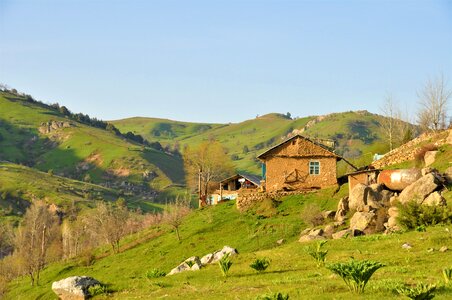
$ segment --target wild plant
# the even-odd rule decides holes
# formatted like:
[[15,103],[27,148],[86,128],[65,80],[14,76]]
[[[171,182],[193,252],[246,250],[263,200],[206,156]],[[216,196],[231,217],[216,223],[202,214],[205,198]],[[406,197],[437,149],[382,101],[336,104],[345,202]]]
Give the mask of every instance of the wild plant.
[[442,272],[444,279],[446,284],[449,284],[451,282],[452,278],[452,267],[448,268],[444,268]]
[[289,295],[287,294],[283,294],[279,292],[276,293],[268,295],[265,295],[259,296],[255,299],[257,300],[287,300],[289,299]]
[[158,269],[154,268],[155,269],[149,270],[147,271],[145,275],[147,279],[163,277],[166,276],[166,272],[162,271]]
[[91,285],[88,289],[88,292],[91,297],[99,295],[103,295],[108,293],[108,290],[106,286],[105,285],[97,284],[92,286]]
[[270,260],[269,259],[265,257],[260,259],[258,258],[250,264],[250,267],[257,271],[258,273],[262,272],[266,270],[270,264]]
[[397,291],[399,294],[404,295],[411,299],[416,300],[429,300],[434,298],[434,292],[436,289],[436,285],[432,284],[426,284],[420,283],[415,287],[406,287],[398,288]]
[[232,263],[230,260],[229,254],[225,254],[219,261],[219,263],[220,269],[224,277],[225,275],[225,278],[228,274],[229,270],[232,265]]
[[335,263],[326,267],[334,273],[338,275],[343,279],[350,291],[357,293],[363,293],[366,285],[369,280],[375,271],[385,266],[382,263],[368,260],[358,261],[352,259],[346,263]]
[[328,250],[323,250],[322,248],[327,242],[326,240],[322,240],[316,244],[316,247],[306,247],[305,250],[311,257],[313,257],[316,262],[318,267],[322,266],[325,264],[326,256],[328,252]]

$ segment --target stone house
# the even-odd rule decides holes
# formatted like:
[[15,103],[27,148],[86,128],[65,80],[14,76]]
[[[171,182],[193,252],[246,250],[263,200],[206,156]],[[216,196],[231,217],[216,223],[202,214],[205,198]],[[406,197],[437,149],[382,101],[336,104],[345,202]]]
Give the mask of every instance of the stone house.
[[265,181],[265,190],[268,192],[283,191],[293,191],[329,187],[337,184],[337,180],[336,163],[343,158],[333,152],[332,148],[328,147],[323,144],[300,135],[296,135],[260,154],[257,158],[263,162],[262,168],[263,178]]

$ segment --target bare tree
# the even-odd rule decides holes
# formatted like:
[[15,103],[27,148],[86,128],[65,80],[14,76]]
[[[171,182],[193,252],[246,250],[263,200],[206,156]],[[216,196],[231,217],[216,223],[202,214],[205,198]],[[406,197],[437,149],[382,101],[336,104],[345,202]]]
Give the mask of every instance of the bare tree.
[[12,252],[12,248],[13,236],[12,228],[9,224],[1,223],[0,224],[0,259],[9,254]]
[[19,264],[23,272],[29,275],[31,280],[31,285],[39,284],[39,278],[40,272],[46,264],[48,259],[48,251],[52,243],[58,236],[58,229],[56,216],[52,214],[44,203],[40,201],[35,201],[27,210],[23,222],[19,228],[15,237],[15,253],[21,262]]
[[128,223],[129,213],[126,207],[116,206],[110,203],[104,202],[98,202],[96,207],[87,218],[88,228],[90,229],[93,236],[110,244],[114,253],[119,253],[119,249],[120,241],[128,232],[127,221]]
[[206,200],[209,192],[209,186],[212,181],[217,181],[228,175],[232,174],[234,170],[230,157],[227,155],[226,150],[219,142],[213,141],[208,141],[199,145],[197,148],[191,149],[187,147],[184,153],[184,158],[185,168],[187,175],[187,182],[193,189],[198,191],[202,205],[207,204]]
[[189,205],[189,196],[188,194],[184,197],[177,197],[174,203],[170,204],[167,204],[165,210],[163,214],[163,222],[171,226],[175,230],[177,237],[178,241],[182,241],[181,240],[179,229],[182,224],[183,218],[188,214],[190,210]]
[[380,109],[384,117],[380,123],[389,146],[390,150],[393,150],[397,132],[398,123],[400,122],[399,117],[400,119],[400,111],[394,102],[393,97],[388,94],[385,98],[384,102]]
[[443,75],[442,75],[434,80],[429,79],[423,88],[418,94],[420,108],[417,115],[418,117],[418,123],[423,130],[434,130],[434,131],[446,128],[447,124],[447,109],[448,103],[452,95],[452,90],[447,89],[446,83]]

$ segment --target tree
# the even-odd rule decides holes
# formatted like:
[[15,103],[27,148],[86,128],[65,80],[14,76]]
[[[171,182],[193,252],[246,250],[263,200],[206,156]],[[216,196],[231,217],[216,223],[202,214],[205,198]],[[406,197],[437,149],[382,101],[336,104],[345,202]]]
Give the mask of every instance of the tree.
[[167,204],[166,208],[163,214],[163,222],[171,226],[175,230],[177,237],[178,241],[181,241],[180,233],[179,232],[179,228],[182,224],[183,219],[188,213],[190,211],[189,206],[189,194],[185,197],[180,197],[178,196],[173,204]]
[[127,222],[129,217],[129,213],[126,207],[120,206],[115,206],[110,203],[104,202],[98,202],[96,208],[91,213],[87,219],[87,222],[92,230],[92,235],[100,240],[102,240],[111,245],[112,249],[114,253],[119,253],[120,240],[128,233],[128,229]]
[[400,118],[401,115],[400,110],[395,103],[391,95],[386,95],[383,105],[380,109],[384,117],[380,123],[389,146],[390,150],[393,150],[396,137],[401,121]]
[[5,223],[0,223],[0,259],[9,254],[12,250],[12,237],[13,237],[12,233],[12,229],[10,225]]
[[207,204],[206,200],[209,192],[209,185],[214,181],[218,181],[222,179],[226,176],[231,175],[234,171],[230,157],[227,155],[226,150],[219,142],[214,141],[210,142],[206,141],[198,146],[199,147],[193,149],[187,148],[184,153],[184,161],[188,184],[194,189],[198,191],[202,205],[206,205]]
[[447,109],[448,103],[452,95],[452,90],[447,89],[446,83],[443,75],[442,75],[434,80],[428,80],[424,87],[418,94],[420,107],[417,115],[419,124],[423,130],[435,130],[445,129],[447,125]]
[[39,284],[39,278],[40,272],[44,267],[48,261],[48,257],[47,253],[53,241],[55,241],[58,237],[58,233],[57,218],[48,209],[44,202],[36,201],[28,208],[24,217],[22,224],[19,228],[15,237],[15,253],[18,257],[20,262],[19,264],[23,272],[29,275],[31,280],[31,285]]

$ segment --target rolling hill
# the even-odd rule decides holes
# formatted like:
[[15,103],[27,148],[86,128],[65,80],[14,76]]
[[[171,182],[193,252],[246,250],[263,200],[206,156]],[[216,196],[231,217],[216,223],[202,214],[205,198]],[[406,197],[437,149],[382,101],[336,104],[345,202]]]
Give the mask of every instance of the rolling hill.
[[34,101],[24,96],[0,91],[0,160],[26,165],[35,169],[69,178],[91,182],[116,189],[130,195],[140,195],[150,199],[156,197],[155,192],[169,191],[184,184],[184,176],[182,159],[178,156],[141,145],[116,134],[115,132],[87,125],[70,118],[51,106]]
[[[335,113],[324,116],[315,116],[293,119],[286,115],[274,113],[265,115],[238,123],[218,124],[187,123],[168,120],[148,118],[134,118],[112,121],[114,125],[122,131],[130,131],[141,135],[150,141],[159,141],[163,146],[182,148],[186,145],[192,146],[207,140],[216,139],[226,147],[238,170],[258,174],[260,170],[260,164],[256,158],[259,153],[283,140],[290,134],[297,133],[313,138],[330,139],[336,141],[336,152],[348,159],[359,167],[371,163],[374,153],[385,153],[388,149],[381,126],[382,121],[384,117],[364,111]],[[347,169],[345,164],[340,166],[339,173],[344,173]]]

